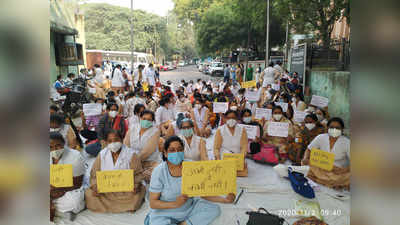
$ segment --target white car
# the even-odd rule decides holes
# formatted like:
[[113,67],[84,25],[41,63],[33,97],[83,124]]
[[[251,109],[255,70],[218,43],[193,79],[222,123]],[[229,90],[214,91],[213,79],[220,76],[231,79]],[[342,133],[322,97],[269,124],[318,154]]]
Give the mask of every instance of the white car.
[[184,61],[180,61],[178,65],[180,67],[184,67],[185,65]]
[[216,63],[212,63],[209,70],[209,74],[212,76],[221,75],[223,76],[224,71],[223,64],[219,62],[214,62]]

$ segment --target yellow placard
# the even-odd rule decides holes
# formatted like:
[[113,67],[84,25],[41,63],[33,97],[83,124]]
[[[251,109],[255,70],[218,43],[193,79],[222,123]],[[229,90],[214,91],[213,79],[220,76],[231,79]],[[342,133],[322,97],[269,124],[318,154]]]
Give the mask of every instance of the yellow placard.
[[98,193],[122,192],[133,192],[134,190],[134,172],[131,168],[130,170],[117,170],[101,171],[97,171],[96,174],[97,185]]
[[242,82],[241,85],[242,88],[249,88],[256,87],[257,85],[256,81],[254,80],[252,81]]
[[73,169],[71,164],[51,164],[50,167],[50,184],[55,187],[72,187],[73,185]]
[[149,89],[148,83],[146,82],[144,82],[142,86],[143,86],[144,93],[145,91],[146,93]]
[[208,161],[183,162],[182,177],[182,194],[188,195],[189,197],[202,196],[216,196],[225,195],[231,193],[236,194],[236,186],[237,166],[235,160],[212,160]]
[[235,160],[237,165],[237,170],[239,171],[243,171],[244,169],[244,155],[239,153],[239,154],[228,153],[224,153],[223,156],[223,160]]
[[333,153],[328,152],[313,148],[311,151],[310,160],[310,165],[313,166],[329,171],[331,171],[333,168],[335,156],[335,154]]

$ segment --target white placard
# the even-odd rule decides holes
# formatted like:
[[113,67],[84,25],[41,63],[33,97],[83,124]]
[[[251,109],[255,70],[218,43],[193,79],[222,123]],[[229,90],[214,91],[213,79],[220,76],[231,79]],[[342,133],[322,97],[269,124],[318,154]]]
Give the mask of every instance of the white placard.
[[101,115],[102,111],[102,104],[96,103],[89,103],[87,104],[83,104],[83,111],[85,116],[92,116]]
[[267,131],[269,136],[284,137],[288,137],[289,123],[285,122],[270,122],[268,125],[268,129]]
[[272,113],[272,109],[260,108],[256,108],[255,117],[255,119],[260,119],[265,118],[266,121],[271,119]]
[[275,105],[278,105],[282,107],[283,112],[287,112],[288,107],[288,103],[280,102],[275,102]]
[[88,92],[92,94],[96,94],[96,89],[94,88],[90,88],[89,86],[88,91]]
[[247,90],[245,96],[248,102],[249,101],[255,102],[259,101],[260,97],[260,92],[258,91],[253,91]]
[[230,103],[226,102],[214,102],[213,105],[213,112],[216,113],[225,113],[228,109],[228,104]]
[[255,139],[257,135],[257,130],[258,132],[257,126],[251,125],[239,124],[239,127],[244,128],[245,128],[247,133],[247,137],[250,139]]
[[304,111],[294,111],[294,115],[293,118],[294,122],[298,122],[299,123],[304,122],[305,117],[308,113]]
[[313,95],[311,100],[310,105],[313,105],[318,107],[321,108],[327,107],[329,103],[329,99],[325,97],[314,95]]

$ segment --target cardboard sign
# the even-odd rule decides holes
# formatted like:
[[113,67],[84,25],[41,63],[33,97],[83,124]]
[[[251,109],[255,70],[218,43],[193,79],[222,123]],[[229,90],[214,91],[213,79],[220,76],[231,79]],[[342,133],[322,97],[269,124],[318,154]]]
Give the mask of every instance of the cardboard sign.
[[232,160],[212,160],[210,161],[183,162],[182,177],[182,194],[186,194],[190,197],[201,196],[215,196],[226,195],[230,193],[236,194],[236,187],[237,165],[236,161]]
[[50,167],[50,184],[55,187],[72,187],[73,185],[73,169],[71,164],[51,164]]
[[225,113],[228,109],[228,104],[230,103],[226,102],[213,102],[213,112],[216,113]]
[[313,148],[311,151],[310,158],[310,165],[313,166],[320,168],[324,170],[331,171],[333,168],[334,164],[335,154],[333,153],[328,152]]
[[257,86],[257,82],[254,80],[252,81],[242,82],[241,85],[242,88],[250,88],[255,87]]
[[255,102],[259,101],[260,97],[260,92],[258,91],[253,91],[247,90],[245,94],[245,98],[249,101],[251,102]]
[[121,192],[133,192],[134,190],[134,172],[131,168],[130,170],[117,170],[101,171],[97,171],[96,173],[97,185],[98,193]]
[[246,130],[248,139],[255,139],[257,135],[258,127],[253,125],[237,124],[240,126],[238,127],[245,128]]
[[142,84],[143,88],[143,91],[146,92],[149,90],[149,86],[147,82],[143,82],[143,86]]
[[243,171],[244,169],[244,155],[242,154],[225,153],[224,153],[223,156],[223,160],[235,160],[237,166],[237,170],[239,171]]
[[294,122],[298,122],[299,123],[304,122],[305,116],[309,113],[302,111],[294,111],[294,115],[293,118]]
[[268,125],[268,129],[267,131],[269,136],[284,137],[288,137],[289,123],[285,122],[270,122]]
[[275,102],[275,105],[278,105],[282,107],[283,112],[287,112],[288,107],[288,103],[280,102]]
[[83,111],[85,116],[94,116],[101,115],[102,111],[102,104],[98,103],[89,103],[87,104],[83,104]]
[[272,109],[260,108],[256,108],[255,117],[255,119],[260,119],[265,118],[266,122],[268,119],[269,121],[272,116]]
[[321,108],[327,107],[329,103],[329,99],[325,97],[314,95],[313,95],[311,100],[310,105],[313,105],[318,107]]

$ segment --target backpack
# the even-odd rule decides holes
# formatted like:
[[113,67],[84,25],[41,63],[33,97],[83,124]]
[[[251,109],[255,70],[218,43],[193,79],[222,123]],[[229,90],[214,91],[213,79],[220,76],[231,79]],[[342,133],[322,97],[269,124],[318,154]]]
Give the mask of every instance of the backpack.
[[279,162],[279,160],[276,147],[274,145],[268,144],[262,144],[259,152],[253,155],[252,158],[255,162],[264,163],[264,164],[273,165],[277,165]]

